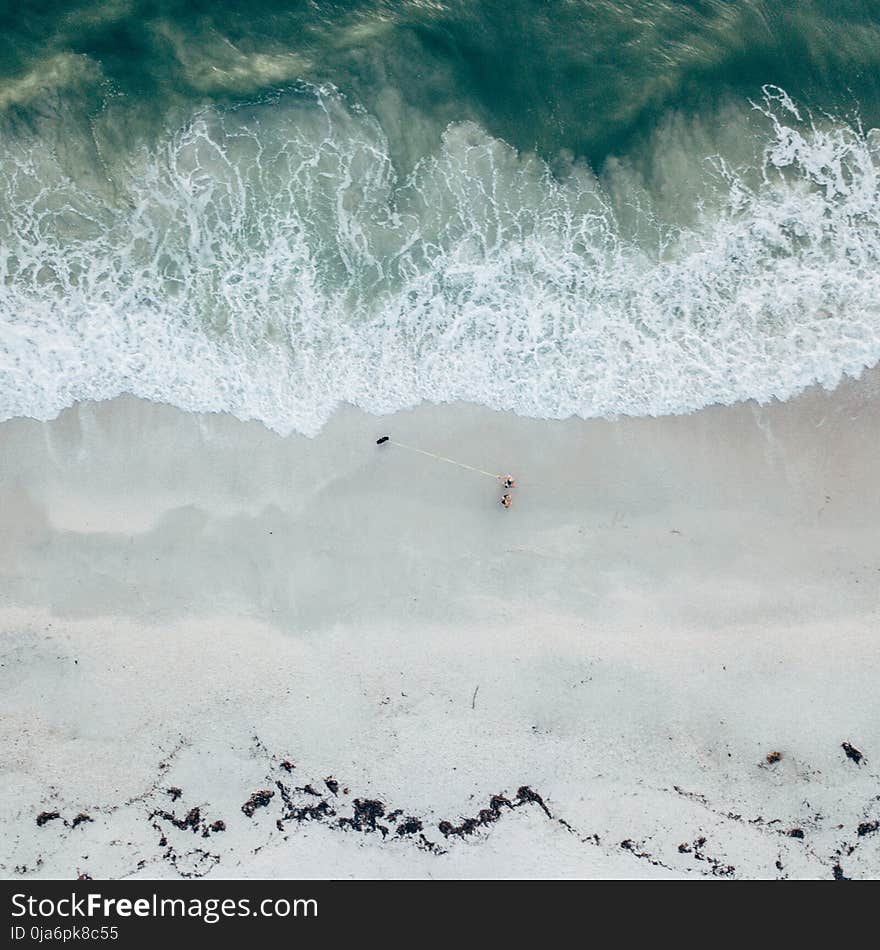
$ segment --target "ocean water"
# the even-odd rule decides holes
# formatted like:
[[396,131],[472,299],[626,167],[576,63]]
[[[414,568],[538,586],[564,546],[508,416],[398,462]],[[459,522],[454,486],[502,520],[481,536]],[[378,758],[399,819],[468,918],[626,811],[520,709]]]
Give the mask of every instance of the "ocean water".
[[342,402],[383,413],[426,401],[464,400],[545,418],[682,413],[714,403],[788,398],[814,382],[830,387],[880,358],[880,0],[782,3],[549,0],[494,2],[218,2],[78,2],[0,4],[0,415],[50,418],[75,401],[131,393],[191,410],[217,410],[260,420],[279,432],[316,433]]

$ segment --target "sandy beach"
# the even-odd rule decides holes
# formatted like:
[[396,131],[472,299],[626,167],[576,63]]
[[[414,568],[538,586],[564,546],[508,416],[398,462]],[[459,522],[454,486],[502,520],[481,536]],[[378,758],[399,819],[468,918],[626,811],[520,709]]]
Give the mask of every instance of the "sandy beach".
[[[349,877],[607,877],[860,878],[880,873],[880,690],[878,491],[880,480],[880,374],[874,371],[829,393],[817,387],[787,403],[715,407],[677,418],[545,422],[465,405],[428,406],[382,418],[343,408],[317,438],[286,437],[224,415],[196,415],[129,397],[70,408],[51,423],[19,418],[0,424],[0,816],[0,874],[6,877],[344,876]],[[375,441],[383,434],[517,479],[513,508],[504,511],[494,481]]]

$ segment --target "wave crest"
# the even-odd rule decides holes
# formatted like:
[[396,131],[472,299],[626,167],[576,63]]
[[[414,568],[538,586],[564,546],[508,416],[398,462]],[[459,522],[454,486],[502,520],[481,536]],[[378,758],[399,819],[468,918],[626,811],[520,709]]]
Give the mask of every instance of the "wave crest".
[[817,381],[828,387],[880,359],[880,134],[829,119],[804,119],[783,91],[769,86],[753,110],[733,109],[713,124],[671,119],[642,158],[610,163],[601,176],[571,160],[554,165],[517,152],[470,122],[452,125],[408,175],[398,178],[381,125],[334,90],[302,87],[270,102],[228,110],[206,109],[156,147],[108,157],[73,123],[48,146],[41,130],[4,135],[0,156],[0,415],[49,418],[76,400],[109,398],[124,392],[198,411],[224,411],[261,421],[280,432],[316,433],[341,401],[381,414],[430,400],[465,400],[542,418],[669,414],[747,399],[786,398]]

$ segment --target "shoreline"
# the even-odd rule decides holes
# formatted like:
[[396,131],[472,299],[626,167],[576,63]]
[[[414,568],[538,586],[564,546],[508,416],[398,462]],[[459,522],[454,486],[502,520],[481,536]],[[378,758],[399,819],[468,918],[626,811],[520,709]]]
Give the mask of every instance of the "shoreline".
[[[876,484],[880,475],[880,370],[827,392],[817,387],[786,403],[711,407],[686,416],[545,422],[463,405],[425,406],[379,418],[345,407],[316,438],[277,436],[259,423],[188,413],[128,397],[73,407],[48,424],[19,418],[0,424],[0,579],[3,703],[3,875],[183,876],[264,874],[382,876],[834,876],[877,876],[880,835],[857,830],[875,820],[879,707],[874,688],[880,663]],[[510,512],[498,505],[499,486],[480,476],[374,441],[386,435],[518,479]],[[250,817],[240,809],[258,791],[274,792]],[[383,816],[363,817],[354,799],[382,803]],[[844,741],[865,754],[858,764],[841,748]],[[411,816],[421,830],[399,831]]]

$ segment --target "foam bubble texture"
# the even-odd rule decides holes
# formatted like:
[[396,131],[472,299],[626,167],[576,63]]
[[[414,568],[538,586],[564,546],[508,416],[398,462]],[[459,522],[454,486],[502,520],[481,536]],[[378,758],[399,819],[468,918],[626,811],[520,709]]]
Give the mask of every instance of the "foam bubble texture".
[[[315,434],[342,401],[381,414],[421,402],[463,400],[546,418],[683,413],[714,403],[789,397],[815,381],[829,387],[880,358],[880,132],[803,118],[782,91],[770,88],[737,133],[752,138],[754,160],[700,151],[704,140],[677,140],[661,184],[622,163],[600,178],[574,162],[561,170],[515,151],[469,122],[448,127],[440,144],[405,177],[397,177],[380,124],[332,90],[323,88],[231,111],[205,110],[160,145],[94,168],[74,149],[46,145],[39,130],[4,135],[0,143],[0,416],[51,417],[76,400],[109,398],[124,392],[198,411],[227,411],[280,431]],[[669,211],[670,176],[677,176],[679,216]],[[669,147],[675,128],[655,148]]]

